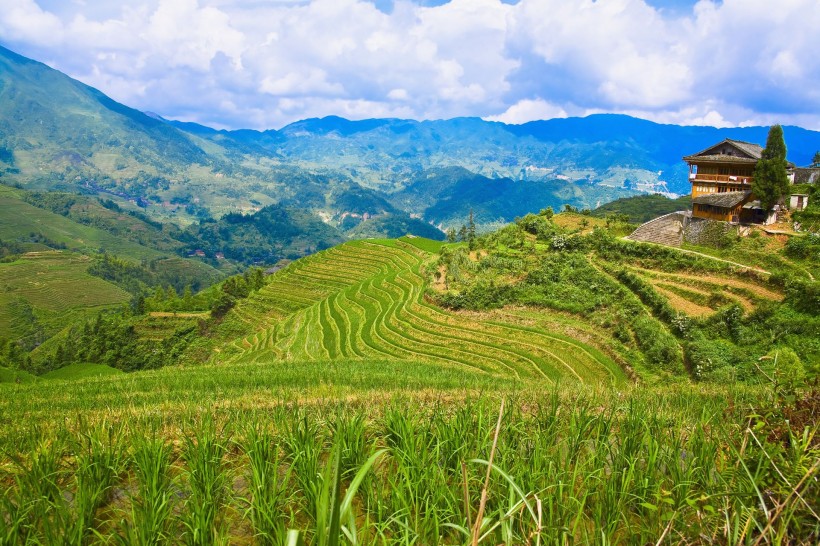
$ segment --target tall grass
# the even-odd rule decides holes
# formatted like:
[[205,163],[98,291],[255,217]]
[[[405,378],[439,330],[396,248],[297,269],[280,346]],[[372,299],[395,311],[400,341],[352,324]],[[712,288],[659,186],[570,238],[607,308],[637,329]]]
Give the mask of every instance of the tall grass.
[[285,515],[289,489],[290,470],[280,475],[281,462],[279,448],[272,434],[256,425],[248,425],[245,429],[244,440],[240,443],[240,447],[247,457],[248,493],[246,514],[251,522],[255,540],[258,544],[267,545],[285,544],[286,537]]
[[684,391],[676,388],[591,389],[573,385],[520,393],[507,399],[498,430],[499,396],[403,396],[384,400],[318,401],[298,407],[286,404],[265,412],[227,407],[182,414],[176,420],[134,419],[121,432],[102,423],[66,423],[64,428],[34,434],[3,457],[0,467],[0,544],[119,542],[131,544],[189,543],[322,544],[682,544],[816,544],[820,536],[820,446],[817,423],[797,427],[781,421],[776,431],[767,419],[748,408],[769,404],[767,390],[693,386]]
[[229,494],[229,477],[225,457],[228,450],[228,439],[217,431],[217,426],[207,413],[184,438],[182,456],[186,464],[186,475],[187,495],[182,520],[185,530],[182,537],[185,544],[203,546],[227,543],[225,514],[224,509],[227,505]]
[[[80,425],[80,431],[70,447],[75,457],[74,482],[73,497],[71,501],[73,512],[65,523],[64,543],[80,545],[86,543],[95,530],[95,514],[107,499],[109,493],[125,469],[126,459],[119,438],[122,432],[122,425],[113,425],[104,421],[97,425],[88,426]],[[58,514],[66,512],[58,510]]]
[[174,507],[174,480],[171,473],[172,456],[172,447],[154,433],[150,436],[136,435],[132,438],[133,450],[131,461],[137,481],[137,490],[131,501],[130,520],[125,520],[121,523],[122,534],[117,536],[122,544],[146,546],[166,543],[172,538],[171,519]]

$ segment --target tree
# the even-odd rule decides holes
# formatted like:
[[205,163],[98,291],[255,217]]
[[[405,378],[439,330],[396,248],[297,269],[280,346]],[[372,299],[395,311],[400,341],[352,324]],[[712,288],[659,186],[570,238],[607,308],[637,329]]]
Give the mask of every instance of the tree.
[[226,314],[236,303],[236,299],[228,293],[222,292],[213,303],[211,307],[211,316],[215,318],[220,318]]
[[458,232],[458,238],[459,242],[462,242],[466,241],[467,237],[467,227],[463,223]]
[[762,208],[767,211],[773,207],[788,190],[789,181],[787,173],[786,148],[783,136],[783,131],[781,125],[773,125],[768,134],[766,146],[762,153],[761,159],[756,163],[752,184],[752,192],[761,202]]
[[467,234],[468,242],[470,250],[474,250],[476,242],[476,226],[474,220],[474,216],[472,208],[469,214],[469,218],[467,228]]
[[812,163],[812,167],[820,167],[820,151],[817,151],[814,155]]
[[457,235],[455,229],[456,228],[450,227],[447,231],[447,241],[451,243],[457,242],[456,241]]

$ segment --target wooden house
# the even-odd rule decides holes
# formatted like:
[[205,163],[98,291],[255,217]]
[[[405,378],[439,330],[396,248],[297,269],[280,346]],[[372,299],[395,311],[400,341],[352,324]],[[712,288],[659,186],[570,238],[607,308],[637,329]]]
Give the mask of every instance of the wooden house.
[[755,166],[762,154],[763,148],[756,144],[729,139],[725,140],[702,151],[682,158],[689,164],[689,179],[692,185],[693,216],[697,217],[730,222],[763,222],[766,218],[765,211],[760,210],[759,203],[755,209],[751,186]]

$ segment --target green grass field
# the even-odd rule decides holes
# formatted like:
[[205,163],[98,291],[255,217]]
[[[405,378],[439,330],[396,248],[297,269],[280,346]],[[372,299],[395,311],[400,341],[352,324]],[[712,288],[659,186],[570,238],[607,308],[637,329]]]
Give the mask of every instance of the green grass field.
[[43,374],[40,378],[48,380],[74,380],[90,378],[113,376],[121,376],[125,372],[100,364],[77,363]]
[[[308,544],[469,544],[474,534],[481,544],[675,544],[705,541],[726,544],[809,544],[818,537],[816,474],[820,452],[812,429],[792,429],[781,421],[758,417],[747,427],[737,427],[749,413],[775,404],[770,391],[757,388],[678,384],[662,387],[591,388],[575,382],[556,387],[546,381],[517,382],[422,362],[345,360],[292,363],[260,362],[162,370],[110,377],[0,385],[0,447],[5,455],[0,466],[0,538],[6,543],[54,543],[70,536],[81,543],[285,544],[287,529],[295,529]],[[501,399],[506,400],[498,432],[494,432]],[[775,424],[785,426],[774,439],[766,436]]]
[[39,323],[49,336],[76,320],[89,317],[102,309],[114,307],[130,300],[131,296],[119,287],[87,273],[91,260],[86,256],[66,251],[29,252],[14,262],[0,263],[0,335],[25,335],[28,328]]
[[164,253],[126,240],[94,227],[80,224],[60,215],[31,205],[20,199],[10,196],[8,190],[0,194],[0,240],[15,240],[28,238],[32,234],[41,234],[56,243],[65,244],[67,248],[74,249],[84,252],[96,252],[101,249],[114,254],[136,260],[162,257]]
[[473,373],[489,374],[504,378],[567,381],[618,383],[626,379],[626,375],[612,359],[584,343],[537,328],[527,328],[501,321],[492,323],[445,311],[426,302],[424,296],[425,279],[419,270],[429,254],[413,244],[417,239],[387,241],[373,240],[350,242],[298,261],[277,273],[265,287],[230,312],[227,330],[248,332],[233,341],[214,358],[219,361],[250,362],[274,359],[288,362],[348,359],[393,359],[401,361],[425,360]]
[[[138,336],[159,343],[186,326],[206,332],[188,350],[210,353],[209,363],[122,374],[100,365],[75,364],[19,384],[10,369],[0,372],[0,544],[421,544],[727,544],[816,544],[820,535],[820,437],[817,390],[783,390],[783,386],[703,383],[665,371],[639,383],[628,369],[630,351],[591,315],[522,305],[483,310],[448,310],[433,304],[429,277],[440,267],[433,252],[442,248],[421,239],[352,241],[289,264],[216,321],[201,312],[152,312],[133,323]],[[764,301],[783,298],[777,288],[759,278],[732,275],[722,266],[693,273],[683,268],[666,269],[654,253],[615,268],[596,256],[553,261],[534,256],[534,264],[572,263],[594,273],[595,284],[629,275],[639,280],[615,295],[648,317],[659,308],[646,294],[656,294],[690,314],[699,305],[709,317],[718,306],[734,300],[750,313]],[[510,256],[495,258],[495,267],[519,263]],[[467,261],[483,260],[457,247]],[[52,260],[71,253],[46,253]]]

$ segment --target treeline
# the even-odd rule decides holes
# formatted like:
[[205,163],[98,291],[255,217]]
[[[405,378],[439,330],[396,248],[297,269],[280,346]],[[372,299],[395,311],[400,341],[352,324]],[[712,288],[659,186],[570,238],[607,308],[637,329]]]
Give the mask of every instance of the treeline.
[[[178,239],[181,230],[173,224],[164,224],[152,219],[142,212],[123,208],[111,199],[95,198],[83,195],[57,192],[32,192],[24,193],[23,200],[37,207],[61,215],[81,224],[97,228],[127,240],[161,250],[172,251],[178,250],[182,245]],[[127,222],[122,221],[123,216],[133,219]],[[112,215],[107,211],[115,212],[117,216]]]
[[188,227],[179,237],[186,247],[180,252],[185,253],[201,250],[211,259],[220,251],[225,258],[248,264],[273,264],[283,258],[295,259],[342,242],[344,238],[339,231],[323,222],[316,216],[306,211],[274,205],[270,205],[253,214],[230,213],[217,220],[209,219]]
[[25,247],[22,243],[14,241],[5,241],[0,238],[0,261],[9,261],[14,259],[25,251]]

